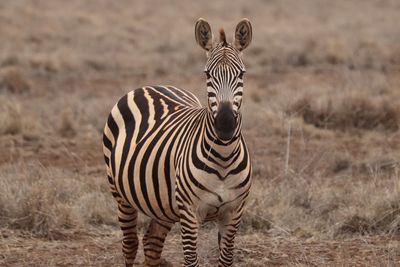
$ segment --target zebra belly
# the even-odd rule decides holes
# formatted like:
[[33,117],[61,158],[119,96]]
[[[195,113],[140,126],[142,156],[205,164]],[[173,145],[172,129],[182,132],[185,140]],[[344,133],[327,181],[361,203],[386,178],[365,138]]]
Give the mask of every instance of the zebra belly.
[[169,151],[171,150],[172,142],[167,140],[166,143],[170,143],[169,146],[158,142],[156,138],[147,138],[130,148],[133,155],[126,165],[122,176],[118,177],[118,183],[117,188],[129,204],[150,217],[164,221],[175,222],[179,220],[175,198],[175,178],[174,171],[171,165]]

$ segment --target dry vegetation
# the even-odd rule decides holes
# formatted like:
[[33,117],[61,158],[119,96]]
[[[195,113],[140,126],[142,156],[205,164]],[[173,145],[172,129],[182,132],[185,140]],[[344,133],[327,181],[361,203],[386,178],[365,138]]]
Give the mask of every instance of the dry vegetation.
[[[126,1],[17,1],[0,1],[0,177],[0,266],[113,266],[122,264],[115,205],[107,188],[101,152],[101,132],[108,112],[119,97],[129,90],[147,84],[171,84],[189,89],[204,100],[203,53],[195,44],[193,33],[194,21],[199,17],[208,18],[215,30],[223,25],[229,33],[241,16],[251,18],[254,28],[254,42],[245,54],[247,69],[244,115],[244,132],[253,155],[254,171],[254,186],[237,243],[236,258],[239,266],[287,265],[292,266],[400,266],[400,29],[397,25],[400,4],[397,0],[312,1],[229,1],[230,10],[226,10],[227,1],[188,3],[177,1],[158,1],[154,4]],[[209,242],[216,243],[215,227],[210,223],[203,232],[200,251],[203,264],[214,265],[217,251]],[[180,240],[175,227],[166,247],[165,255],[178,266],[181,259]],[[143,217],[140,226],[142,232],[147,222]]]

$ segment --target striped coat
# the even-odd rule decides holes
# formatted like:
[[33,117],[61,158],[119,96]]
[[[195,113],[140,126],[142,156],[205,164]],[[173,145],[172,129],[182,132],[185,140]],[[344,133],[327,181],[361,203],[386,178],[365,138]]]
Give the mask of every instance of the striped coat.
[[[149,228],[144,237],[145,263],[151,266],[161,265],[161,254],[166,235],[175,222],[180,222],[185,261],[184,266],[199,266],[196,248],[198,228],[204,221],[215,220],[219,223],[220,266],[230,266],[232,262],[233,239],[240,221],[244,206],[251,184],[251,169],[250,158],[241,131],[242,118],[240,112],[235,113],[232,104],[221,112],[223,104],[219,103],[218,112],[212,112],[210,101],[208,107],[202,107],[198,99],[190,92],[171,86],[150,86],[136,89],[123,96],[112,109],[106,124],[103,137],[103,147],[108,179],[112,193],[118,204],[118,215],[123,235],[123,250],[127,267],[133,265],[138,245],[136,226],[138,210],[152,218]],[[225,132],[225,128],[231,128],[229,136]],[[241,90],[244,83],[240,79],[239,84]],[[200,19],[195,29],[204,21]],[[217,100],[218,91],[212,95]],[[216,128],[216,120],[220,126]]]

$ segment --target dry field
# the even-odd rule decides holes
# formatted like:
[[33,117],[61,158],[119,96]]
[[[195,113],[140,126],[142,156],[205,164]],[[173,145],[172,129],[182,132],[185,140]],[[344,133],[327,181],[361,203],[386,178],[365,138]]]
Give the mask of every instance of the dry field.
[[[248,17],[253,23],[255,39],[243,57],[247,67],[244,112],[244,132],[253,155],[254,171],[254,185],[244,220],[237,239],[236,266],[400,266],[400,29],[399,25],[400,2],[396,0],[370,0],[330,1],[326,0],[178,1],[111,1],[13,0],[0,3],[0,266],[122,266],[123,262],[114,201],[108,191],[102,156],[101,135],[106,116],[119,97],[135,87],[156,84],[172,84],[190,90],[205,101],[205,78],[202,73],[206,57],[194,41],[194,23],[199,16],[208,19],[215,30],[223,26],[229,34],[241,17]],[[216,229],[213,224],[207,224],[201,234],[200,255],[204,266],[213,266],[217,257]],[[164,256],[176,266],[180,266],[182,255],[177,225],[167,240]],[[143,217],[139,225],[142,233],[147,221]],[[136,262],[140,265],[143,259],[142,253]]]

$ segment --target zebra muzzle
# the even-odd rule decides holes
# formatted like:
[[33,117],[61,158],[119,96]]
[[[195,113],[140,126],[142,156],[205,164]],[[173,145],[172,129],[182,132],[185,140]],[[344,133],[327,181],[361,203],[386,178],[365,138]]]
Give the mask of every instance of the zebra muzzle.
[[233,135],[234,136],[237,125],[237,117],[233,109],[232,108],[232,104],[228,102],[220,102],[217,114],[215,118],[214,127],[217,135],[219,139],[226,141],[232,139]]

